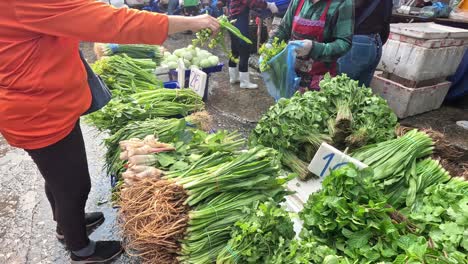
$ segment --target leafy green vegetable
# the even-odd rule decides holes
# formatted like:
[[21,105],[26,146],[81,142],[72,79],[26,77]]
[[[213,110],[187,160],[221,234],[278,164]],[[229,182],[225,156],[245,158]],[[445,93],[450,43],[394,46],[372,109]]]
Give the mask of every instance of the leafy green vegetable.
[[284,40],[280,41],[279,40],[278,38],[274,38],[270,48],[265,44],[262,45],[259,50],[259,53],[262,59],[260,63],[259,68],[261,72],[267,71],[270,67],[268,63],[271,59],[280,53],[286,48],[287,44]]
[[393,206],[398,209],[402,208],[406,206],[413,207],[420,197],[424,195],[424,190],[430,186],[442,183],[448,180],[450,176],[442,167],[438,162],[431,159],[419,160],[432,154],[434,142],[426,133],[413,130],[399,138],[367,146],[360,149],[353,153],[353,157],[374,168],[374,180],[383,191],[389,198],[388,202]]
[[468,182],[453,177],[448,183],[435,185],[430,187],[425,190],[425,195],[420,205],[413,210],[413,212],[409,213],[409,217],[423,228],[423,232],[431,238],[432,242],[437,249],[446,252],[447,256],[456,263],[468,263],[468,196]]
[[140,59],[149,58],[153,60],[156,64],[155,66],[159,65],[162,57],[161,51],[161,47],[155,45],[133,44],[105,44],[103,51],[103,56],[111,56],[121,54],[125,54],[131,58]]
[[[304,228],[301,234],[301,239],[314,241],[329,248],[336,249],[336,255],[348,258],[350,262],[367,263],[403,261],[403,263],[460,263],[448,257],[441,251],[431,247],[427,238],[419,234],[419,230],[400,213],[387,204],[385,196],[373,180],[372,170],[368,169],[361,171],[356,170],[353,166],[349,165],[333,172],[323,180],[323,190],[311,195],[300,216],[304,223]],[[331,259],[336,257],[327,257]]]
[[[331,142],[332,138],[337,139],[336,135],[343,130],[342,124],[346,115],[351,124],[349,135],[345,135],[344,140],[347,146],[357,147],[367,144],[384,141],[395,137],[394,131],[398,119],[383,99],[372,94],[371,89],[358,86],[357,82],[343,75],[332,78],[327,75],[321,83],[321,92],[307,92],[302,95],[297,93],[290,99],[281,99],[263,116],[250,136],[250,145],[262,145],[274,148],[281,152],[290,151],[289,160],[300,159],[304,162],[309,163],[322,141]],[[295,162],[296,166],[289,167],[302,178],[308,177],[301,168],[299,162]],[[288,162],[283,158],[283,164],[289,166]]]
[[231,238],[228,243],[218,256],[216,263],[222,264],[239,263],[270,263],[274,252],[280,251],[287,241],[291,240],[295,235],[293,228],[293,224],[288,213],[274,202],[259,203],[251,208],[246,208],[244,213],[248,215],[243,219],[237,222],[231,234]]

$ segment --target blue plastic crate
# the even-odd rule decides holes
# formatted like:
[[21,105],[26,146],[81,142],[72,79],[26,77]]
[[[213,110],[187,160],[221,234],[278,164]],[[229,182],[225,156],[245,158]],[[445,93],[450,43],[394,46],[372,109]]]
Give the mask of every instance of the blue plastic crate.
[[175,89],[180,88],[180,86],[177,81],[172,81],[168,82],[164,82],[164,88],[171,89]]

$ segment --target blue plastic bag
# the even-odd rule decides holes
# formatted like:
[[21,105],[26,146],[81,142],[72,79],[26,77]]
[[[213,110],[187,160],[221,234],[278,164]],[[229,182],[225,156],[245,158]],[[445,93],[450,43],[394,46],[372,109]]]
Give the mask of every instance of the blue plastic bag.
[[[288,98],[292,97],[299,87],[300,79],[295,72],[296,54],[296,49],[302,47],[302,42],[298,41],[291,41],[283,51],[267,62],[271,69],[261,73],[265,84],[269,93],[275,100],[279,100],[281,98]],[[263,61],[261,57],[259,61]]]

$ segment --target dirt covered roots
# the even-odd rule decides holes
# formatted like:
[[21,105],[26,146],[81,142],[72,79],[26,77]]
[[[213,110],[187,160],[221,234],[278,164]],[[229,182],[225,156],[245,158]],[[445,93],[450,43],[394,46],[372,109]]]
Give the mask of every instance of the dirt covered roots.
[[139,257],[146,263],[170,264],[177,263],[176,258],[180,245],[178,241],[183,238],[187,227],[189,206],[183,205],[187,198],[184,189],[180,186],[170,181],[151,179],[144,179],[136,183],[129,188],[122,188],[120,204],[121,208],[120,215],[122,229],[125,239],[125,244],[130,253]]

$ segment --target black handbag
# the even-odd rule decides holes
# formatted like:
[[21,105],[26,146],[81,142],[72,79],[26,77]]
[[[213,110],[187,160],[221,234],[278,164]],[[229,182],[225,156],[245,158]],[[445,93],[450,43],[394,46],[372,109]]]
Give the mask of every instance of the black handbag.
[[100,77],[96,75],[87,62],[84,57],[80,50],[80,56],[83,63],[85,67],[87,74],[87,80],[91,93],[92,97],[92,101],[89,109],[81,115],[86,115],[92,113],[101,109],[110,101],[112,97],[112,93]]

